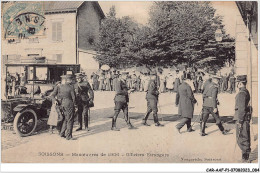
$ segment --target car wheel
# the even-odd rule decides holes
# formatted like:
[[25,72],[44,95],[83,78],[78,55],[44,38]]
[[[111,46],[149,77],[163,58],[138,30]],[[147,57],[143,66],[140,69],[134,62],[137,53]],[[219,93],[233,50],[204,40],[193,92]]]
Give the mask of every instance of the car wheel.
[[34,110],[32,109],[26,109],[22,111],[17,113],[15,117],[13,125],[14,125],[14,130],[16,133],[17,134],[22,137],[28,136],[32,134],[36,128],[37,124],[37,116]]

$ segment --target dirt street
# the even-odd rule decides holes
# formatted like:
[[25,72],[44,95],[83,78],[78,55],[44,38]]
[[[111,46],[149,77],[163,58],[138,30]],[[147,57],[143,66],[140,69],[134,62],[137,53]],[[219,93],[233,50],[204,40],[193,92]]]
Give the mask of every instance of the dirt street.
[[[234,123],[224,123],[225,129],[230,129],[230,134],[225,136],[221,134],[214,122],[211,116],[206,131],[209,135],[205,137],[199,136],[199,120],[198,116],[201,112],[202,96],[198,94],[194,94],[199,103],[195,107],[194,117],[192,121],[193,127],[195,131],[191,133],[186,132],[186,127],[181,128],[182,134],[178,133],[174,126],[179,122],[178,109],[175,105],[175,93],[165,93],[160,95],[159,102],[159,118],[164,127],[155,127],[153,123],[153,118],[151,114],[148,122],[152,126],[146,127],[141,124],[146,108],[145,93],[134,93],[130,95],[129,113],[132,124],[138,129],[128,130],[123,117],[123,113],[120,113],[117,123],[117,127],[121,129],[119,132],[111,131],[111,119],[113,115],[114,101],[113,103],[114,92],[95,92],[95,107],[91,109],[90,132],[83,131],[75,132],[77,125],[75,122],[73,136],[74,140],[69,141],[59,137],[57,133],[49,134],[47,131],[46,121],[39,122],[39,130],[34,135],[23,138],[19,137],[10,130],[2,130],[2,162],[9,162],[58,163],[70,162],[75,163],[79,162],[88,163],[119,162],[128,163],[145,162],[180,163],[194,163],[198,162],[215,163],[227,163],[238,162],[241,157],[241,152],[238,146],[236,146]],[[220,104],[219,111],[223,121],[227,122],[233,119],[235,94],[220,94],[219,97]],[[257,162],[257,153],[257,141],[252,140],[253,162]],[[257,123],[253,125],[253,133],[257,136]]]

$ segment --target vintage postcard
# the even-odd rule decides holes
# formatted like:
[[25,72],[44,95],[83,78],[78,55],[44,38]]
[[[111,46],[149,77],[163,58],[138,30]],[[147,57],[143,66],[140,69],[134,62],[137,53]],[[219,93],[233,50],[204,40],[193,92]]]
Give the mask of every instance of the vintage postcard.
[[120,1],[1,1],[1,163],[258,163],[258,9],[258,1],[250,1]]

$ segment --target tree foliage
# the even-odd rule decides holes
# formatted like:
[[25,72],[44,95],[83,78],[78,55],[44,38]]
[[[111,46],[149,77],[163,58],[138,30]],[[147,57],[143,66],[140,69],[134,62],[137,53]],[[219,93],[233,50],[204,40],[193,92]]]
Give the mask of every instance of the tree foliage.
[[[96,57],[102,64],[107,64],[113,66],[130,66],[147,64],[145,65],[172,65],[180,63],[186,63],[190,65],[196,64],[200,65],[200,61],[209,57],[216,57],[215,61],[221,65],[227,59],[234,56],[234,39],[230,38],[225,32],[221,17],[215,14],[216,10],[212,7],[210,2],[178,1],[160,1],[154,3],[150,10],[150,18],[148,26],[140,26],[129,17],[117,18],[114,6],[111,8],[107,18],[102,21],[100,33],[100,41],[97,47],[97,51],[101,54]],[[223,42],[218,44],[215,40],[215,33],[218,28],[221,28],[223,32]]]

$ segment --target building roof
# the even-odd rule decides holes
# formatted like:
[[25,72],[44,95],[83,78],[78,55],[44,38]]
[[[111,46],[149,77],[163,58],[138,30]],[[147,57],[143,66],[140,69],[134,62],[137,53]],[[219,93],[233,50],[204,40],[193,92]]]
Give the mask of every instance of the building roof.
[[[53,13],[57,13],[72,12],[76,11],[84,2],[85,1],[44,1],[44,9],[46,14]],[[97,1],[91,1],[89,2],[93,2],[101,16],[103,18],[105,17],[104,13],[99,4]]]
[[83,1],[48,1],[46,2],[45,0],[44,4],[44,8],[45,12],[61,12],[74,11],[78,9],[82,4],[83,3],[85,2]]

